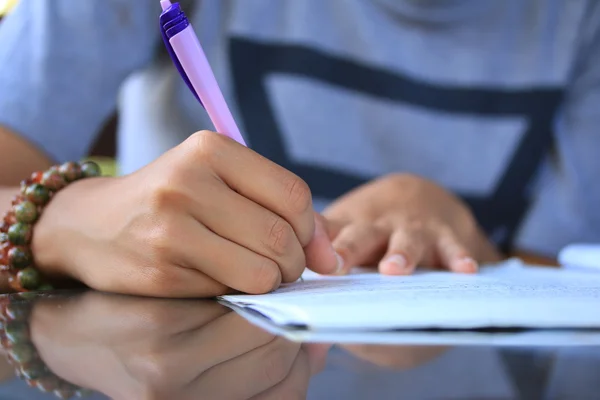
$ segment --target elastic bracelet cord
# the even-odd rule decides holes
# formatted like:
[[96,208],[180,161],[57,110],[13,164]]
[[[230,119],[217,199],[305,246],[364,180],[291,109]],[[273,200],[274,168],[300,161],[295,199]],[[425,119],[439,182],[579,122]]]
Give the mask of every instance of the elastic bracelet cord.
[[33,305],[33,301],[23,301],[20,296],[28,295],[27,293],[0,296],[0,342],[6,353],[6,358],[15,370],[16,375],[30,386],[46,393],[52,393],[60,399],[69,399],[75,397],[87,397],[92,391],[78,387],[62,379],[50,371],[40,357],[31,339],[29,324],[29,318]]
[[53,289],[52,285],[45,281],[41,273],[34,265],[34,258],[30,246],[33,234],[33,227],[38,220],[44,208],[51,200],[54,194],[75,181],[86,178],[97,177],[101,175],[100,167],[95,162],[86,162],[80,163],[68,162],[58,166],[54,166],[45,171],[33,173],[31,178],[21,183],[21,194],[16,196],[12,201],[12,207],[4,216],[0,223],[0,272],[7,274],[10,287],[17,292],[48,290]]

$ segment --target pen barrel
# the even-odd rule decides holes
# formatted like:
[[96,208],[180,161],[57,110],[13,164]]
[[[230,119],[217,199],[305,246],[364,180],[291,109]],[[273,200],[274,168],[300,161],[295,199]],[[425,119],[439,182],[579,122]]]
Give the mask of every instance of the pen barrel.
[[217,131],[235,140],[242,145],[246,145],[237,125],[220,89],[207,58],[191,25],[172,37],[169,41],[182,66],[185,70],[191,83],[202,102]]

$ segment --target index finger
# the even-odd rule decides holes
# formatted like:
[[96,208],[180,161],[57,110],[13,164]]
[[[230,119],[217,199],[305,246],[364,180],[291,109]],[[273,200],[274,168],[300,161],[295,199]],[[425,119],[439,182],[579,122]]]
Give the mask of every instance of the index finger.
[[296,175],[244,146],[225,136],[213,132],[203,131],[188,139],[197,141],[196,151],[202,153],[202,159],[209,162],[210,166],[220,179],[226,183],[230,188],[284,218],[292,227],[302,247],[306,246],[312,238],[315,228],[314,223],[312,197],[308,185]]

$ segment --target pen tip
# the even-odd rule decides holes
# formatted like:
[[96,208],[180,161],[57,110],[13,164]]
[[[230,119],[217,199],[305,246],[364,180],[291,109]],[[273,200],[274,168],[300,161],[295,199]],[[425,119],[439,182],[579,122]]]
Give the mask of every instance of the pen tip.
[[171,8],[172,4],[170,0],[161,0],[160,3],[163,11],[166,11],[170,6]]

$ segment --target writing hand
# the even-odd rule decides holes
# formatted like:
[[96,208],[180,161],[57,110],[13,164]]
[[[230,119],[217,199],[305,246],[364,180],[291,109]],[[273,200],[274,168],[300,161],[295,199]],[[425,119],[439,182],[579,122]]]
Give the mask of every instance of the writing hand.
[[97,290],[160,297],[210,297],[236,291],[257,294],[271,291],[283,283],[297,280],[306,266],[320,273],[330,273],[336,270],[338,262],[328,238],[315,223],[311,194],[307,184],[295,175],[225,136],[211,132],[199,132],[136,173],[119,178],[104,178],[78,182],[57,193],[36,226],[32,246],[38,265],[47,274],[72,277]]

